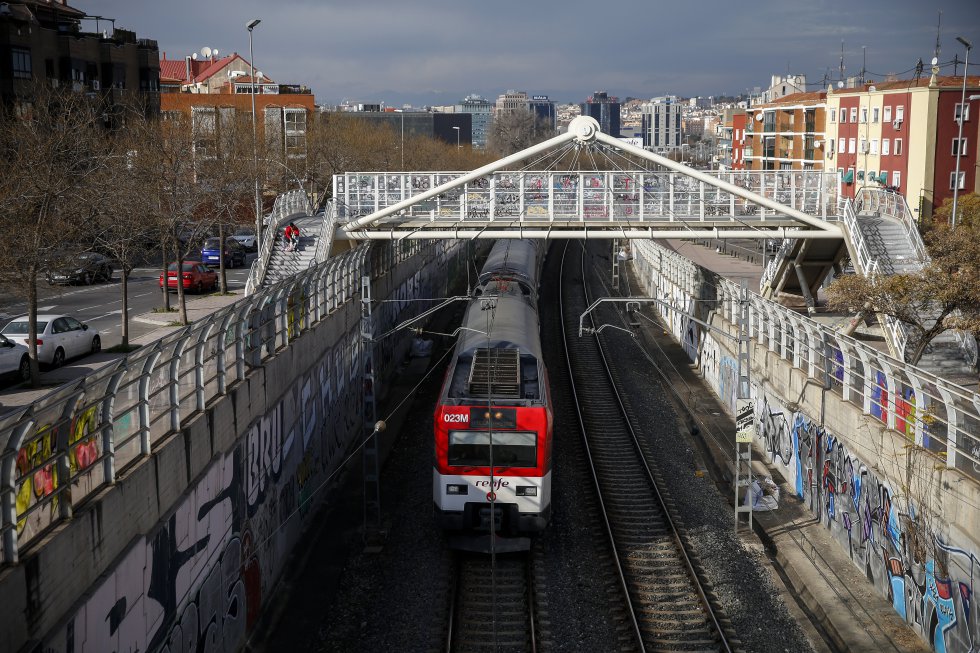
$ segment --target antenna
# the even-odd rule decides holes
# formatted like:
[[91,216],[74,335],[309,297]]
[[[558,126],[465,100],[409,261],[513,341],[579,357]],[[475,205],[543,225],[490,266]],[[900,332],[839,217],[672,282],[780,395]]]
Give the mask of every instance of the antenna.
[[936,41],[935,45],[934,54],[934,59],[938,60],[941,50],[940,42],[941,28],[941,23],[942,11],[941,8],[938,12],[937,31]]
[[861,78],[861,82],[862,86],[865,82],[866,68],[866,46],[862,46],[863,59],[862,63]]
[[844,39],[841,42],[841,52],[839,68],[840,75],[839,79],[842,80],[844,79],[845,68],[844,57]]

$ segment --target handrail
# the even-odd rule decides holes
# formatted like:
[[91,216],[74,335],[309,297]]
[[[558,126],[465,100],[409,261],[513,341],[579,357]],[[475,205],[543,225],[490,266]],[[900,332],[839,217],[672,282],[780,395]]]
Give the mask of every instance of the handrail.
[[268,266],[274,246],[277,231],[282,222],[302,212],[309,216],[313,211],[308,197],[303,190],[293,190],[282,194],[277,197],[272,211],[267,218],[258,257],[253,263],[246,281],[245,295],[249,295],[260,287]]
[[325,204],[323,212],[324,216],[321,226],[313,259],[310,264],[313,265],[325,261],[329,256],[337,220],[337,208],[336,201],[332,199]]

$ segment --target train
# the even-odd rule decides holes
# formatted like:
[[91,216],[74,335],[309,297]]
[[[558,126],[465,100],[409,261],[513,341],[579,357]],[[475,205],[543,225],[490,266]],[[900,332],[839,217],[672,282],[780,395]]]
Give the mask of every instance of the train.
[[538,313],[538,288],[545,247],[542,241],[505,239],[494,242],[469,300],[434,413],[433,498],[437,522],[442,529],[454,533],[455,547],[481,551],[488,538],[493,538],[496,550],[520,550],[528,546],[530,536],[545,529],[551,514],[551,470],[554,422],[553,404],[542,352]]

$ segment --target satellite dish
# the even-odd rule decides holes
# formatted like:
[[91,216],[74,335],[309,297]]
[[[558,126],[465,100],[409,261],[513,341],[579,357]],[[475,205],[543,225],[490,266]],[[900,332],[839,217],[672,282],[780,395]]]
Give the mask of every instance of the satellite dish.
[[758,113],[757,115],[756,113],[756,120],[759,121],[763,121],[763,115],[762,113]]
[[930,64],[934,66],[938,64],[938,59],[937,57],[933,57]]
[[212,50],[212,53],[214,57],[218,57],[219,53],[219,50],[215,48],[215,49]]
[[193,53],[191,56],[192,59],[196,61],[198,57],[197,53]]
[[256,71],[255,76],[256,74],[256,80],[261,80],[263,77],[263,73],[260,71]]
[[204,58],[208,58],[212,56],[212,51],[210,47],[205,46],[201,50],[201,54]]
[[868,92],[874,92],[877,90],[875,86],[874,85],[870,85],[868,90],[870,91]]
[[843,88],[844,86],[844,82],[842,81],[838,81],[838,88]]

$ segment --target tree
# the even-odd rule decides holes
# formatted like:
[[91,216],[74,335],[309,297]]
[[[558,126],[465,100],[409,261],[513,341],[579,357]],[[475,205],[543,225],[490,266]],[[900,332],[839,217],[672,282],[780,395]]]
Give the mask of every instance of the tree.
[[162,290],[165,310],[170,309],[167,275],[168,262],[176,262],[178,277],[177,288],[179,319],[181,324],[188,324],[185,295],[180,273],[184,262],[199,246],[212,227],[205,210],[209,195],[207,189],[195,180],[195,160],[199,163],[206,148],[196,146],[191,119],[183,114],[161,119],[150,119],[135,121],[129,126],[143,145],[133,162],[133,173],[143,185],[148,215],[161,245],[164,281]]
[[29,317],[29,342],[32,386],[39,387],[39,372],[37,358],[37,279],[45,264],[74,250],[81,251],[91,216],[87,209],[96,204],[99,193],[99,173],[108,160],[101,116],[96,105],[83,95],[37,83],[27,92],[21,102],[0,112],[0,227],[7,236],[0,245],[0,273],[11,289],[26,300]]
[[[957,227],[969,225],[975,228],[980,226],[980,194],[974,193],[958,195],[957,206]],[[945,224],[950,225],[952,221],[952,198],[947,198],[935,212],[932,218],[932,224],[936,226]]]
[[904,323],[911,332],[908,351],[902,352],[909,363],[918,364],[930,341],[949,329],[962,329],[980,336],[980,226],[967,223],[953,230],[945,226],[936,227],[926,234],[926,242],[932,260],[919,272],[867,277],[859,275],[849,275],[838,278],[827,288],[828,306],[836,310],[855,310],[866,305],[875,313],[892,317]]
[[518,109],[509,111],[498,112],[494,118],[488,136],[487,149],[495,153],[499,156],[508,156],[545,140],[553,135],[548,124],[540,119],[531,111]]

